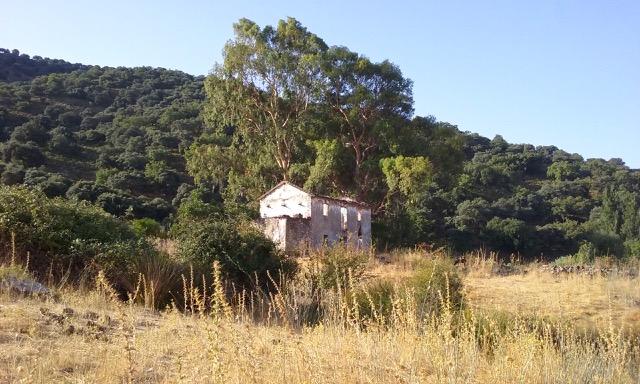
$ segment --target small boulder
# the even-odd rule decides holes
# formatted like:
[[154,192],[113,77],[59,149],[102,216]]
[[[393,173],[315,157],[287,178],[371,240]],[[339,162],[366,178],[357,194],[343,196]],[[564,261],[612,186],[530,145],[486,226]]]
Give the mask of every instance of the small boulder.
[[37,282],[32,280],[9,275],[5,277],[2,281],[2,285],[11,291],[18,292],[25,295],[35,295],[35,296],[48,294],[51,292],[49,288]]

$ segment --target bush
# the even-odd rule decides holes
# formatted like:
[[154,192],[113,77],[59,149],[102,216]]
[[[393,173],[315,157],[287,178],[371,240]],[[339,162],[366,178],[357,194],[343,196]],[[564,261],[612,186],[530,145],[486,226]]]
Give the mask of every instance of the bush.
[[393,318],[400,319],[411,316],[410,312],[414,310],[416,315],[421,318],[426,318],[434,315],[439,316],[444,310],[452,312],[462,308],[463,300],[463,288],[462,281],[450,258],[436,257],[421,261],[413,276],[404,282],[395,283],[385,278],[379,278],[357,289],[351,296],[358,308],[360,318],[364,320],[371,320],[379,324],[388,324]]
[[182,223],[178,229],[179,249],[178,254],[184,262],[194,264],[199,270],[210,272],[214,261],[220,262],[224,276],[239,287],[250,290],[261,289],[271,290],[275,288],[273,284],[279,285],[280,277],[288,277],[294,274],[297,268],[295,261],[287,259],[276,248],[273,242],[252,226],[239,224],[229,219],[218,218],[218,220],[205,220],[198,222]]
[[640,259],[640,238],[636,238],[638,239],[627,240],[624,244],[626,257],[632,259]]
[[10,239],[14,240],[16,248],[24,254],[30,253],[30,267],[37,272],[43,272],[54,266],[77,272],[89,266],[107,269],[116,265],[123,265],[127,260],[135,255],[140,245],[136,241],[137,237],[131,227],[97,208],[85,203],[70,202],[60,198],[50,199],[42,192],[20,187],[1,186],[0,191],[0,239],[6,248],[11,244]]
[[140,236],[150,237],[151,236],[160,237],[162,230],[161,224],[156,221],[152,219],[148,218],[143,218],[141,219],[137,219],[133,221],[132,225],[135,232]]
[[393,305],[394,297],[399,297],[395,286],[391,281],[384,279],[376,279],[375,281],[356,291],[353,296],[361,318],[374,321],[381,324],[386,324],[391,319],[393,311]]
[[597,249],[592,243],[588,241],[584,241],[580,246],[578,252],[574,256],[575,261],[579,264],[591,263],[597,255]]

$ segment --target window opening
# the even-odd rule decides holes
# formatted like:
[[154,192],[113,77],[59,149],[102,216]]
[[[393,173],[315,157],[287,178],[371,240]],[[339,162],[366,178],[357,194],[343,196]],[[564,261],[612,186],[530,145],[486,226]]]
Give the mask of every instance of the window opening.
[[347,230],[347,208],[343,207],[341,209],[341,216],[342,222],[341,222],[343,231],[344,230]]

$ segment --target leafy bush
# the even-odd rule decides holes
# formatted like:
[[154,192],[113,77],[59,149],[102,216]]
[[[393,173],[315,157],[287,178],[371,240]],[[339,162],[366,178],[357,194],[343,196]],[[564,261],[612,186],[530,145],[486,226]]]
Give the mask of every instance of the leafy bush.
[[42,192],[20,187],[1,186],[0,191],[0,238],[5,247],[9,247],[11,243],[10,239],[15,242],[15,246],[23,254],[30,252],[30,266],[36,272],[43,272],[54,265],[76,272],[92,265],[98,268],[107,268],[126,264],[127,260],[135,256],[140,245],[137,241],[137,237],[131,227],[97,208],[85,203],[70,202],[60,198],[50,199]]
[[159,236],[161,233],[161,225],[156,221],[152,219],[148,218],[144,218],[140,219],[137,219],[133,221],[132,225],[135,232],[140,236]]
[[625,249],[625,254],[627,258],[636,259],[640,259],[640,238],[637,239],[629,240],[628,240],[624,243]]
[[396,288],[392,282],[386,279],[377,279],[364,287],[359,289],[352,295],[358,308],[359,314],[362,319],[372,320],[382,324],[387,323],[392,316],[394,297],[398,296]]
[[575,255],[576,262],[580,264],[593,262],[593,261],[597,255],[597,249],[592,243],[588,241],[584,241],[580,246],[578,251]]
[[402,282],[394,282],[387,278],[381,277],[356,288],[348,297],[350,307],[357,306],[359,317],[366,324],[369,320],[379,324],[387,325],[394,319],[402,319],[415,314],[422,319],[434,315],[438,316],[444,311],[455,311],[461,308],[463,304],[463,287],[462,282],[451,260],[441,255],[427,259],[423,258],[417,267],[412,277]]
[[231,219],[218,217],[217,219],[210,219],[197,222],[182,223],[177,231],[180,244],[178,254],[184,262],[193,264],[201,270],[210,272],[214,261],[219,261],[225,277],[240,287],[251,290],[258,289],[274,289],[273,283],[279,284],[279,276],[287,277],[294,274],[297,266],[295,262],[284,257],[276,248],[273,242],[263,235],[258,229],[251,226],[239,224]]

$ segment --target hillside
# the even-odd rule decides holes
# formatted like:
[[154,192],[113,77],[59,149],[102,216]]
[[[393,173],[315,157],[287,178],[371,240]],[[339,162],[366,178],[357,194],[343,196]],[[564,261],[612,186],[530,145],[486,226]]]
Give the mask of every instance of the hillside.
[[161,220],[173,212],[172,201],[182,183],[192,183],[185,169],[184,152],[203,128],[199,113],[204,98],[202,78],[160,68],[113,68],[72,64],[63,61],[18,55],[17,51],[1,50],[0,55],[0,118],[0,135],[2,158],[2,183],[29,185],[43,190],[51,197],[59,196],[92,201],[116,216],[148,217]]
[[[390,85],[398,85],[399,102],[370,126],[350,126],[333,112],[338,107],[321,98],[307,113],[292,137],[288,132],[258,135],[242,124],[230,125],[240,114],[256,111],[233,109],[247,102],[221,93],[223,77],[196,77],[177,71],[149,67],[115,68],[74,64],[2,49],[0,53],[0,183],[8,185],[24,184],[44,191],[47,196],[89,201],[116,216],[128,219],[151,218],[169,225],[179,219],[179,205],[191,198],[210,205],[233,202],[252,208],[258,195],[285,177],[312,191],[329,195],[348,195],[371,204],[375,212],[374,235],[379,248],[430,244],[461,252],[483,247],[509,255],[552,258],[574,254],[588,261],[599,255],[634,256],[640,255],[640,171],[627,168],[621,159],[585,159],[552,146],[543,147],[508,143],[499,136],[491,139],[458,130],[457,126],[428,117],[410,115],[410,85],[390,62],[370,63],[370,72],[378,71]],[[355,116],[385,109],[374,99],[353,105],[353,109],[372,102],[372,109],[347,111]],[[289,145],[292,153],[273,156],[277,144]],[[326,54],[351,56],[332,47]],[[270,137],[282,137],[290,141],[271,144]],[[348,108],[352,96],[345,94],[344,108]],[[356,145],[347,139],[363,135]]]

